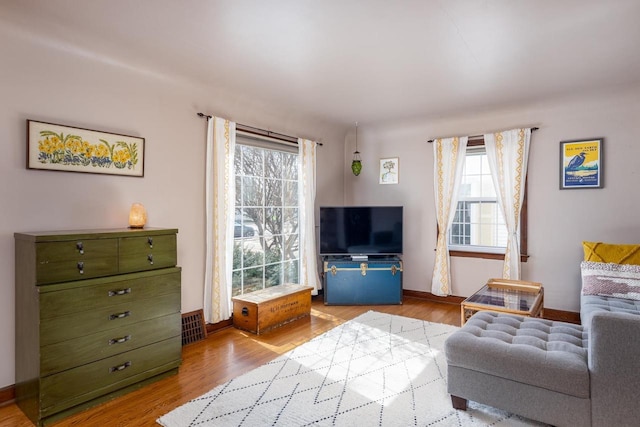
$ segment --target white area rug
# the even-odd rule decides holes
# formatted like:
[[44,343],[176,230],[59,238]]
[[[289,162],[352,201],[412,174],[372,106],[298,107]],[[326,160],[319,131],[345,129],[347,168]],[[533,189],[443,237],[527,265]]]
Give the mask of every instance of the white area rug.
[[458,328],[452,326],[370,311],[321,335],[268,363],[217,387],[208,393],[187,403],[158,419],[158,423],[166,427],[201,426],[404,426],[510,426],[542,425],[508,413],[471,402],[467,411],[453,410],[446,388],[447,367],[443,349],[445,339]]

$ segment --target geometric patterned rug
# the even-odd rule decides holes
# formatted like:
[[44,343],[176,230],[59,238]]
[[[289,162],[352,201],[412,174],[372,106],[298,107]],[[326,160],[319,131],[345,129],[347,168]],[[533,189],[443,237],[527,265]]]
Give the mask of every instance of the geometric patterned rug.
[[427,426],[538,426],[542,424],[470,401],[468,411],[457,411],[452,408],[446,385],[447,369],[443,348],[445,339],[458,328],[411,318],[369,311],[307,342],[272,361],[215,388],[208,393],[185,404],[158,419],[158,423],[166,427],[209,426]]

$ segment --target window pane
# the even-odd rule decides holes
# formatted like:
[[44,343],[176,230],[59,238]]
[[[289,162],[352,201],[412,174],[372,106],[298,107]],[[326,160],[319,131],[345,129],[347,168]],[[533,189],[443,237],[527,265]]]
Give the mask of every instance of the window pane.
[[269,235],[282,234],[282,208],[267,208],[266,211],[267,216],[266,217],[266,229],[269,233]]
[[233,266],[233,270],[241,269],[243,260],[242,257],[242,241],[238,239],[234,239],[234,247]]
[[264,158],[263,154],[264,150],[256,147],[246,146],[241,146],[242,150],[242,165],[241,174],[248,176],[253,176],[262,177],[264,174],[263,163],[264,165]]
[[496,193],[491,175],[483,175],[481,179],[483,181],[481,182],[482,188],[481,193],[481,197],[496,198]]
[[285,208],[284,211],[283,232],[287,234],[296,233],[298,232],[298,208]]
[[232,296],[237,296],[242,294],[242,272],[240,271],[233,271],[232,274]]
[[271,237],[265,239],[265,249],[266,247],[265,256],[265,260],[267,264],[271,263],[280,262],[282,261],[282,251],[283,247],[282,242],[282,235]]
[[235,179],[235,189],[236,193],[235,196],[235,200],[236,206],[241,206],[242,204],[242,186],[241,188],[242,179],[240,176],[236,176]]
[[282,180],[270,179],[266,179],[265,182],[266,190],[265,194],[266,198],[265,203],[266,206],[283,206],[282,184],[283,184]]
[[282,266],[281,262],[276,264],[265,266],[265,287],[277,286],[283,283],[283,275]]
[[264,250],[260,238],[247,238],[243,240],[242,246],[243,250],[243,268],[260,265],[264,264]]
[[298,180],[298,155],[289,153],[282,153],[283,159],[283,178],[291,180]]
[[281,179],[282,177],[283,162],[282,157],[283,153],[276,151],[266,150],[265,164],[266,168],[265,177],[270,178],[277,178]]
[[481,173],[481,161],[484,156],[478,155],[467,155],[465,161],[465,174],[470,175],[476,175]]
[[264,203],[263,186],[264,181],[260,178],[256,177],[243,177],[242,180],[243,187],[242,190],[242,202],[243,206],[263,206]]
[[284,201],[283,206],[298,206],[298,181],[284,181]]
[[244,228],[249,227],[254,228],[256,236],[262,236],[264,228],[264,209],[260,207],[258,208],[247,208],[243,209],[244,215],[242,215]]
[[299,283],[299,263],[296,259],[296,261],[289,261],[284,263],[284,283]]
[[284,259],[286,260],[299,259],[299,245],[298,243],[299,241],[297,233],[292,235],[285,236],[284,249]]
[[243,285],[243,293],[253,292],[254,291],[263,289],[264,273],[264,266],[259,266],[261,267],[250,268],[242,271]]
[[[235,171],[242,171],[242,146],[237,144],[235,149],[234,156],[234,165]],[[238,173],[235,174],[238,175]]]

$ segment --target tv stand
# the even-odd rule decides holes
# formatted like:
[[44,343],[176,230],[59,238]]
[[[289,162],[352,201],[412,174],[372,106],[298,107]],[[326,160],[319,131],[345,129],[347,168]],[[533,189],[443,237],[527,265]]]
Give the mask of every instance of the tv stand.
[[377,257],[364,255],[364,258],[356,258],[352,256],[338,257],[325,257],[324,262],[324,289],[325,305],[366,305],[389,304],[402,304],[402,277],[403,267],[402,262],[398,256],[383,256]]

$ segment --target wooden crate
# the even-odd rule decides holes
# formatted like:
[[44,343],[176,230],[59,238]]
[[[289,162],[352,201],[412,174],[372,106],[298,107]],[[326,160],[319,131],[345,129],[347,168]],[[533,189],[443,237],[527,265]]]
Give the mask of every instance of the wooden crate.
[[283,284],[231,298],[233,302],[233,323],[234,327],[254,333],[258,335],[289,322],[310,315],[311,299],[311,293],[312,287],[294,284]]

